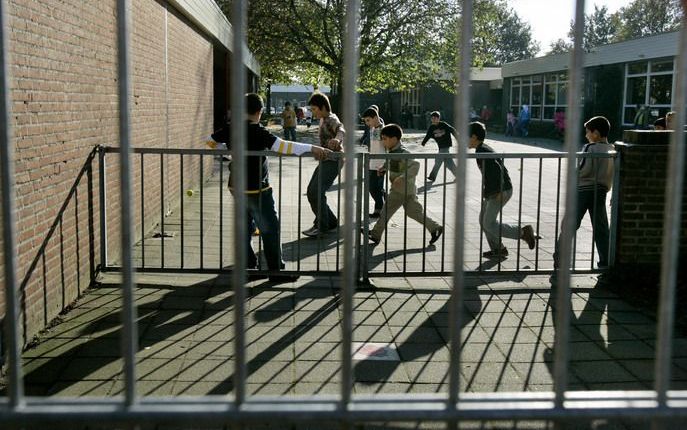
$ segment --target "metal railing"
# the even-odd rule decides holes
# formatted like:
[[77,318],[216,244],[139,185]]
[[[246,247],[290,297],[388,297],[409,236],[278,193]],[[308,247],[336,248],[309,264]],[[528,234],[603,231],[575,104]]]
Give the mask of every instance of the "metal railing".
[[[153,206],[160,208],[156,228],[152,232],[140,227],[133,255],[134,265],[137,271],[218,273],[231,271],[236,266],[234,255],[224,251],[234,239],[232,234],[234,201],[230,194],[225,173],[230,152],[204,149],[134,148],[135,159],[141,170],[133,191],[139,202],[138,220],[146,220],[146,207]],[[374,222],[370,217],[369,181],[370,161],[376,159],[415,159],[421,162],[420,178],[427,177],[431,162],[452,157],[452,154],[377,154],[357,153],[355,157],[355,199],[358,209],[352,222],[361,228],[364,240],[356,239],[356,256],[360,263],[355,278],[367,282],[370,277],[391,276],[451,276],[451,245],[455,240],[456,225],[446,210],[452,199],[456,181],[449,181],[446,164],[442,165],[444,182],[424,182],[423,186],[404,189],[405,194],[416,193],[424,209],[423,218],[433,217],[445,230],[436,245],[427,245],[431,233],[401,210],[389,220],[380,246],[368,245],[366,237]],[[562,175],[565,154],[558,152],[543,153],[469,154],[468,159],[503,159],[513,172],[514,199],[500,212],[499,223],[507,222],[519,226],[532,225],[540,240],[532,251],[521,241],[503,242],[516,250],[509,258],[487,259],[482,254],[487,249],[482,228],[473,228],[465,238],[466,258],[463,271],[470,273],[495,272],[506,273],[551,274],[554,270],[552,257],[561,225]],[[270,178],[281,222],[282,250],[286,273],[316,276],[339,274],[343,267],[344,243],[341,234],[345,218],[332,233],[313,239],[302,235],[300,231],[312,224],[313,215],[304,196],[304,178],[309,178],[317,162],[309,158],[280,157],[277,153],[249,151],[248,156],[266,156],[271,159]],[[575,233],[572,267],[574,273],[597,272],[592,226],[585,226]],[[100,189],[105,192],[100,207],[101,243],[108,244],[109,219],[105,195],[109,195],[107,175],[107,155],[120,153],[120,148],[100,147]],[[479,226],[481,192],[483,177],[473,175],[468,178],[467,224]],[[342,186],[340,177],[330,192],[330,203],[338,219],[342,219]],[[619,174],[617,154],[579,154],[576,162],[586,158],[610,158],[614,160],[616,182]],[[108,260],[105,245],[101,250],[101,270],[122,270],[118,262]],[[195,187],[189,188],[184,172],[190,160],[199,168],[194,179]],[[179,204],[168,213],[163,208],[167,199],[179,200]],[[172,195],[164,195],[165,185],[177,184]],[[610,228],[614,230],[617,214],[612,206]],[[266,274],[265,266],[259,261],[257,273]],[[259,255],[262,243],[257,236],[254,243]],[[614,242],[610,241],[609,254],[614,255]],[[209,159],[216,159],[210,170],[206,166]],[[385,179],[385,194],[389,193],[389,183]],[[381,211],[387,220],[388,206]],[[611,203],[618,200],[609,196]]]
[[[119,74],[122,203],[121,208],[122,254],[124,301],[122,354],[125,360],[125,398],[38,398],[24,396],[18,324],[19,309],[16,256],[13,159],[9,98],[9,80],[7,0],[0,0],[0,129],[3,141],[0,146],[5,284],[5,324],[7,329],[9,388],[7,397],[0,400],[0,422],[4,427],[100,423],[131,425],[164,421],[179,425],[240,424],[273,421],[299,423],[334,420],[349,429],[353,423],[387,420],[392,413],[394,420],[443,421],[455,429],[459,420],[539,419],[555,421],[559,425],[583,418],[641,418],[654,420],[654,428],[660,428],[670,419],[687,419],[687,391],[669,391],[671,347],[678,244],[681,210],[682,181],[668,181],[666,203],[658,338],[654,389],[649,391],[573,392],[568,390],[570,279],[574,229],[571,221],[564,225],[560,246],[562,254],[559,276],[554,371],[555,391],[547,393],[462,393],[459,389],[459,368],[461,351],[460,328],[458,323],[451,326],[450,347],[451,356],[449,393],[442,395],[423,394],[352,396],[351,348],[352,300],[357,263],[353,252],[356,230],[353,222],[342,225],[345,246],[341,294],[344,305],[341,392],[337,396],[291,397],[247,397],[244,327],[245,271],[234,270],[235,325],[234,397],[162,398],[138,397],[135,391],[136,316],[133,299],[131,176],[128,160],[132,153],[129,143],[129,70],[128,65],[129,1],[118,0]],[[573,166],[580,127],[580,94],[584,0],[576,1],[575,46],[571,56],[568,100],[570,124],[566,134],[567,166]],[[234,59],[232,70],[232,108],[237,123],[243,123],[245,117],[242,110],[245,85],[243,42],[245,38],[246,1],[233,1]],[[472,30],[472,0],[465,0],[463,7],[459,93],[456,102],[459,130],[464,136],[468,126],[470,45]],[[456,187],[453,267],[461,268],[465,258],[466,185],[463,177],[458,177]],[[353,218],[353,135],[346,136],[346,168],[342,185],[345,195],[344,217]],[[684,178],[684,132],[680,127],[672,136],[668,177]],[[235,205],[235,250],[237,267],[245,267],[245,250],[241,244],[245,229],[245,200],[239,192]],[[675,106],[684,107],[687,72],[687,30],[681,30]],[[356,31],[347,31],[346,36],[344,78],[347,88],[353,88],[357,75]],[[231,141],[241,143],[234,148],[236,187],[243,190],[245,175],[243,166],[245,130],[235,126]],[[454,270],[450,320],[460,322],[464,287],[463,270]],[[354,129],[356,93],[352,90],[344,96],[343,118],[347,129]],[[573,214],[575,206],[575,171],[568,167],[565,211]],[[346,20],[348,28],[354,29],[360,1],[347,1]],[[457,155],[458,172],[464,176],[467,154],[462,146]],[[677,123],[685,123],[685,111],[678,108]]]

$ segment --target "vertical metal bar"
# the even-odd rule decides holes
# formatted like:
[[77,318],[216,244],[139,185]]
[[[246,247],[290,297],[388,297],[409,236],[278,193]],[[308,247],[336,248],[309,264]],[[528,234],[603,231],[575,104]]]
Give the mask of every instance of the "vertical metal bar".
[[[658,325],[657,351],[655,365],[655,387],[658,397],[659,406],[665,407],[667,403],[667,391],[670,387],[671,371],[672,343],[674,320],[674,303],[678,269],[679,243],[681,219],[683,180],[671,180],[671,178],[685,178],[685,138],[684,125],[687,119],[685,109],[687,94],[687,10],[682,15],[682,24],[680,34],[676,89],[676,99],[673,104],[676,108],[675,128],[673,132],[668,157],[669,162],[666,185],[666,203],[665,207],[662,251],[661,282]],[[654,429],[662,427],[660,422],[656,420],[653,424]]]
[[199,182],[200,204],[200,209],[199,211],[200,215],[199,219],[200,227],[199,236],[200,264],[200,268],[203,269],[204,267],[204,243],[203,238],[204,220],[203,207],[204,185],[204,175],[203,156],[201,153],[199,156]]
[[[426,249],[424,244],[427,243],[426,238],[426,230],[427,229],[423,228],[422,243],[422,267],[421,271],[424,273],[426,269]],[[425,185],[423,188],[423,226],[426,222],[427,216],[427,188]],[[426,173],[427,169],[428,159],[424,157],[424,165],[425,177],[427,176]],[[446,226],[442,219],[442,225]]]
[[234,226],[235,240],[235,263],[233,273],[234,297],[234,308],[235,348],[236,354],[233,380],[235,388],[235,404],[238,408],[244,403],[246,395],[246,362],[244,306],[246,294],[245,290],[246,246],[246,198],[245,194],[246,186],[245,152],[246,144],[245,110],[244,95],[246,91],[247,72],[244,65],[245,59],[244,43],[245,45],[247,15],[246,10],[246,0],[235,0],[232,5],[232,26],[234,34],[232,45],[231,78],[231,97],[232,123],[237,125],[231,128],[232,158],[232,177],[234,189],[235,209],[235,222]]
[[[590,257],[590,269],[593,270],[594,268],[594,262],[595,258],[594,256],[596,233],[595,235],[597,226],[595,220],[596,216],[594,216],[590,213],[592,228],[591,254]],[[593,196],[593,213],[596,214],[598,209],[597,205],[597,201],[598,195],[597,187],[595,185]],[[593,166],[593,171],[596,172],[595,167],[596,159],[591,159]],[[607,252],[609,250],[604,250]]]
[[180,192],[181,196],[180,201],[180,233],[181,237],[180,244],[180,267],[184,269],[184,256],[185,252],[184,241],[184,158],[183,154],[180,154]]
[[129,53],[130,39],[129,29],[131,8],[130,0],[118,0],[117,5],[118,45],[119,119],[120,151],[121,217],[121,244],[122,266],[123,312],[122,349],[124,358],[125,406],[131,406],[137,403],[135,385],[136,381],[135,354],[137,347],[137,339],[136,312],[133,293],[134,271],[132,265],[132,200],[131,191],[132,185],[130,159],[132,151],[130,143],[131,136],[130,123],[130,106],[129,101],[131,96],[130,65],[130,57]]
[[283,170],[282,165],[283,167],[282,157],[278,157],[278,193],[279,191],[278,200],[278,214],[280,222],[280,229],[279,242],[281,247],[281,238],[282,206],[282,200],[283,178]]
[[[369,278],[367,262],[368,241],[367,237],[364,237],[364,242],[361,242],[361,235],[357,233],[363,225],[364,218],[366,226],[369,222],[369,218],[365,218],[358,208],[356,214],[354,230],[355,244],[355,261],[357,261],[356,268],[357,271],[355,275],[356,280],[361,280],[361,270],[363,283],[369,283]],[[357,170],[356,193],[357,191],[356,202],[362,202],[364,200],[368,202],[368,208],[365,212],[369,209],[369,203],[368,196],[369,192],[364,191],[367,180],[365,172],[366,165],[364,160],[369,156],[363,152],[355,156]],[[336,272],[341,271],[337,260]],[[364,257],[361,259],[361,251],[364,251]],[[339,245],[340,239],[337,238],[337,248]],[[364,247],[360,244],[365,243]]]
[[301,262],[301,227],[302,205],[302,159],[300,156],[298,159],[298,185],[297,216],[297,256],[296,260],[297,264],[297,271],[300,272]]
[[559,255],[558,292],[557,303],[558,311],[555,317],[556,326],[554,344],[554,381],[555,405],[559,408],[563,408],[564,396],[567,386],[567,377],[569,356],[570,292],[570,270],[572,238],[576,227],[575,223],[577,200],[577,177],[576,160],[577,140],[581,132],[580,121],[581,113],[579,96],[582,78],[583,53],[582,44],[584,29],[584,0],[577,0],[574,25],[574,48],[571,54],[570,62],[569,91],[567,97],[567,103],[570,113],[570,126],[566,127],[565,143],[567,155],[566,206],[559,247]]
[[99,147],[99,198],[100,212],[99,217],[100,239],[100,267],[103,268],[108,266],[107,248],[108,248],[107,231],[107,215],[106,172],[105,151],[103,147]]
[[[519,196],[518,219],[518,226],[522,232],[522,214],[523,192],[523,182],[524,162],[524,158],[520,158],[519,187]],[[521,242],[519,239],[517,242],[517,250],[516,271],[520,272],[521,247]]]
[[[464,259],[466,188],[466,157],[467,145],[463,142],[459,142],[456,158],[457,164],[455,211],[455,231],[453,270],[453,287],[451,292],[450,309],[450,355],[448,408],[455,409],[459,400],[461,336],[460,323],[462,316],[462,307],[464,283],[463,263]],[[459,70],[458,96],[454,100],[454,112],[458,113],[458,126],[459,134],[463,136],[469,136],[469,121],[468,108],[470,101],[471,44],[473,28],[473,0],[463,0],[462,21],[462,27],[459,50],[460,57]],[[449,426],[455,426],[455,422],[448,422]]]
[[556,207],[555,221],[554,238],[554,247],[558,247],[558,238],[555,236],[558,235],[559,229],[560,211],[561,189],[561,181],[562,177],[561,173],[562,169],[562,158],[558,158],[557,180]]
[[[408,219],[408,215],[406,210],[403,211],[404,215],[403,238],[403,274],[405,275],[407,272],[407,239]],[[405,203],[408,197],[408,182],[406,177],[404,181],[404,205],[402,206],[405,210]],[[406,171],[407,173],[408,164],[409,160],[406,158]]]
[[619,181],[620,161],[620,153],[616,153],[614,157],[614,173],[613,186],[611,194],[611,226],[609,234],[609,253],[608,260],[609,268],[615,265],[616,254],[617,228],[619,208],[619,187],[620,179]]
[[145,218],[144,205],[145,200],[144,171],[144,153],[140,153],[140,182],[141,196],[140,201],[141,209],[140,207],[141,223],[141,267],[145,269],[145,233],[144,222]]
[[[441,251],[441,272],[445,272],[445,254],[446,248],[445,244],[446,234],[443,234],[441,237],[442,250]],[[446,220],[446,204],[442,204],[442,225],[445,226],[447,225]],[[445,184],[442,188],[442,201],[446,203],[446,198],[447,188]],[[444,171],[444,177],[446,177],[446,173]]]
[[[340,228],[340,223],[341,215],[340,217],[341,207],[341,175],[337,175],[337,210],[336,215],[337,219],[336,236],[336,242],[335,271],[338,272],[339,268],[340,246],[339,248]],[[352,222],[353,222],[355,226],[355,218],[352,218]],[[358,188],[356,185],[356,191]]]
[[218,268],[221,269],[223,268],[223,222],[224,218],[223,213],[223,163],[224,157],[220,155],[219,178],[219,207],[220,211],[219,216],[219,259]]
[[[262,185],[260,182],[258,190],[258,213],[262,215]],[[258,236],[257,240],[258,244],[258,255],[257,267],[262,268],[261,262],[259,257],[261,253],[262,245],[262,241]],[[263,166],[261,161],[259,164],[259,178],[263,178]],[[256,229],[260,229],[254,217],[252,217],[252,223]],[[255,234],[255,230],[247,232],[251,237]],[[279,247],[281,247],[281,242],[279,242]],[[279,260],[279,265],[281,262]]]
[[164,208],[164,154],[160,154],[160,215],[160,235],[161,257],[161,268],[165,268],[165,250],[164,246],[165,240]]
[[[384,256],[383,260],[384,262],[383,273],[387,273],[388,267],[388,230],[389,222],[388,205],[384,205],[385,216],[385,220],[386,224],[384,227]],[[385,191],[387,196],[389,196],[390,181],[385,180]],[[393,155],[385,157],[385,162],[389,164],[391,159]],[[387,179],[389,174],[387,170]]]
[[[541,213],[542,186],[542,178],[543,162],[543,158],[539,158],[539,167],[538,190],[537,204],[536,221],[536,232],[540,231],[539,230]],[[539,264],[539,249],[538,245],[535,249],[535,270],[538,270]],[[518,245],[521,243],[518,241]]]
[[[317,188],[318,192],[318,205],[316,217],[316,224],[319,230],[322,225],[322,199],[323,195],[322,191],[323,187],[322,182],[322,161],[318,161],[318,179],[317,177],[318,184]],[[320,259],[322,250],[321,247],[321,234],[318,234],[315,239],[316,239],[316,271],[320,272]]]
[[[361,200],[363,204],[363,210],[361,215],[363,220],[363,231],[364,235],[363,240],[364,245],[362,248],[363,281],[368,283],[369,279],[368,269],[369,271],[369,261],[368,263],[369,255],[369,242],[368,238],[369,232],[369,177],[363,178],[363,191]],[[369,154],[361,154],[363,160],[361,172],[369,176],[371,174],[369,169],[370,165],[370,161]]]
[[358,66],[358,20],[360,0],[348,0],[346,8],[346,34],[344,44],[344,57],[343,86],[346,90],[343,95],[343,118],[346,130],[344,150],[345,154],[344,175],[344,219],[348,221],[344,225],[344,260],[342,286],[343,310],[342,341],[342,369],[341,402],[340,407],[344,410],[348,410],[353,386],[352,373],[353,302],[355,266],[354,243],[354,224],[350,221],[355,219],[354,194],[355,190],[354,165],[354,154],[356,119],[358,96],[355,90],[357,82]]
[[2,185],[3,254],[5,290],[5,322],[8,352],[9,390],[10,403],[13,408],[21,407],[25,404],[22,372],[19,324],[19,294],[17,280],[17,264],[15,196],[14,155],[14,143],[12,139],[12,129],[10,115],[9,35],[5,33],[9,29],[7,13],[7,4],[6,0],[0,0],[0,140],[0,180]]

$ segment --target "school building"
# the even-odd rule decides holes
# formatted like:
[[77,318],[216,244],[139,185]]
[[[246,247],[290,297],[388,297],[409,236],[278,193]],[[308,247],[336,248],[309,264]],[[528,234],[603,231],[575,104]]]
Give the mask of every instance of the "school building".
[[[662,34],[595,47],[584,55],[583,96],[583,117],[587,118],[596,115],[605,115],[614,127],[612,138],[619,139],[623,129],[633,128],[635,116],[639,108],[647,107],[649,124],[674,108],[676,58],[678,51],[679,31]],[[503,81],[503,94],[501,110],[506,113],[510,108],[517,116],[523,104],[529,105],[531,114],[530,134],[548,136],[553,130],[553,117],[557,109],[567,110],[568,70],[571,55],[564,53],[504,64],[501,70]]]

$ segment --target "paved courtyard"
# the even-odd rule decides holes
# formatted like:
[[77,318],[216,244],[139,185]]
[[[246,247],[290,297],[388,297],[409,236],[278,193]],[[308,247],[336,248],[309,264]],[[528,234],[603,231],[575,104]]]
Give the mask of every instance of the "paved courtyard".
[[[153,396],[227,394],[233,393],[234,337],[234,297],[229,274],[201,274],[139,273],[136,278],[135,294],[138,316],[137,393]],[[342,307],[338,274],[301,277],[296,283],[276,285],[262,279],[248,284],[246,301],[247,387],[250,395],[293,395],[338,394],[340,389]],[[440,276],[371,277],[375,286],[354,292],[354,393],[446,393],[448,385],[448,305],[452,279]],[[463,347],[460,389],[468,392],[551,391],[553,387],[554,306],[548,276],[517,272],[495,273],[496,267],[467,276],[462,326]],[[124,394],[120,347],[122,298],[119,274],[104,273],[97,284],[23,353],[27,395],[56,396],[112,396]],[[591,274],[579,274],[572,278],[571,362],[568,373],[571,390],[646,390],[652,388],[656,322],[653,316],[629,304]],[[222,259],[219,250],[219,180],[212,176],[205,190],[203,208],[189,196],[185,205],[184,227],[188,248],[179,249],[180,229],[174,211],[165,223],[173,237],[165,240],[166,268],[180,264],[182,251],[187,268],[199,264],[201,244],[206,269],[232,266],[231,199],[224,195]],[[316,270],[318,265],[336,271],[338,245],[303,238],[298,261],[299,230],[309,226],[309,206],[303,207],[301,224],[293,211],[305,196],[284,188],[280,195],[287,269]],[[424,255],[428,273],[440,267],[442,253],[450,271],[453,233],[449,228],[445,243],[429,248],[422,244],[420,230],[413,225],[408,239],[414,241],[405,263],[417,271]],[[475,180],[474,160],[469,160],[468,241],[465,268],[473,271],[480,265]],[[674,338],[673,389],[687,389],[687,338]],[[445,185],[441,175],[428,200],[428,210],[440,215],[442,207],[452,208],[452,177]],[[548,237],[541,246],[538,261],[534,251],[523,250],[519,267],[549,264],[554,229],[548,227]],[[146,267],[160,263],[161,239],[146,237]],[[388,273],[398,273],[404,261],[396,240]],[[547,428],[549,424],[527,422],[474,428]],[[543,150],[509,142],[495,142],[497,150]],[[523,204],[523,220],[535,221],[536,204]],[[396,217],[389,231],[398,240],[404,219]],[[602,428],[644,428],[618,422]],[[517,164],[508,164],[512,177],[519,180]],[[402,428],[443,428],[437,423]],[[502,262],[505,268],[515,268],[514,257]],[[541,208],[550,215],[555,211],[550,202]],[[201,212],[205,218],[201,235],[198,221]],[[373,250],[375,257],[383,251],[384,242]],[[528,178],[527,189],[540,180]],[[437,198],[447,188],[445,203]],[[374,265],[374,270],[382,271],[383,262]],[[545,186],[542,194],[551,195],[552,191]],[[136,247],[140,264],[141,242]]]

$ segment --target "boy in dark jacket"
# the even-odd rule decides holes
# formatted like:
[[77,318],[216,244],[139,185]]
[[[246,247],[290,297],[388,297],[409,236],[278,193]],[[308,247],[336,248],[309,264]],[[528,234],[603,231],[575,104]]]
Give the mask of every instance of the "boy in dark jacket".
[[[268,162],[266,156],[247,156],[246,161],[246,207],[249,224],[252,219],[260,230],[267,262],[268,268],[272,273],[268,278],[273,282],[293,282],[298,276],[273,273],[279,271],[283,264],[281,256],[280,231],[280,222],[275,207],[272,189],[269,179]],[[264,107],[262,99],[258,94],[247,94],[245,98],[247,119],[247,151],[259,151],[270,150],[287,155],[301,155],[305,153],[310,153],[318,160],[325,160],[331,152],[329,149],[307,144],[283,140],[267,131],[260,123],[260,118]],[[256,268],[258,261],[251,244],[251,236],[247,234],[247,265],[249,269]],[[229,183],[232,194],[238,191],[233,187],[234,177],[230,174]]]
[[[502,159],[479,159],[475,159],[483,177],[482,191],[482,202],[480,216],[480,223],[489,244],[490,250],[483,253],[484,258],[507,258],[508,251],[501,241],[503,237],[514,239],[523,239],[531,250],[535,247],[537,238],[531,225],[527,225],[520,229],[517,225],[501,223],[497,220],[498,215],[512,196],[512,185],[508,172]],[[469,148],[474,149],[476,153],[494,153],[493,149],[484,143],[486,136],[486,127],[481,122],[471,122],[469,130],[470,135]]]
[[[449,153],[452,145],[451,135],[455,136],[458,140],[458,135],[455,129],[447,123],[441,120],[441,115],[439,111],[435,111],[430,114],[431,124],[427,131],[426,135],[421,143],[423,147],[431,137],[434,139],[438,146],[438,150],[439,154]],[[446,163],[446,167],[456,176],[456,166],[452,158],[437,158],[432,171],[428,174],[427,179],[431,181],[435,181],[440,169],[442,163]]]

